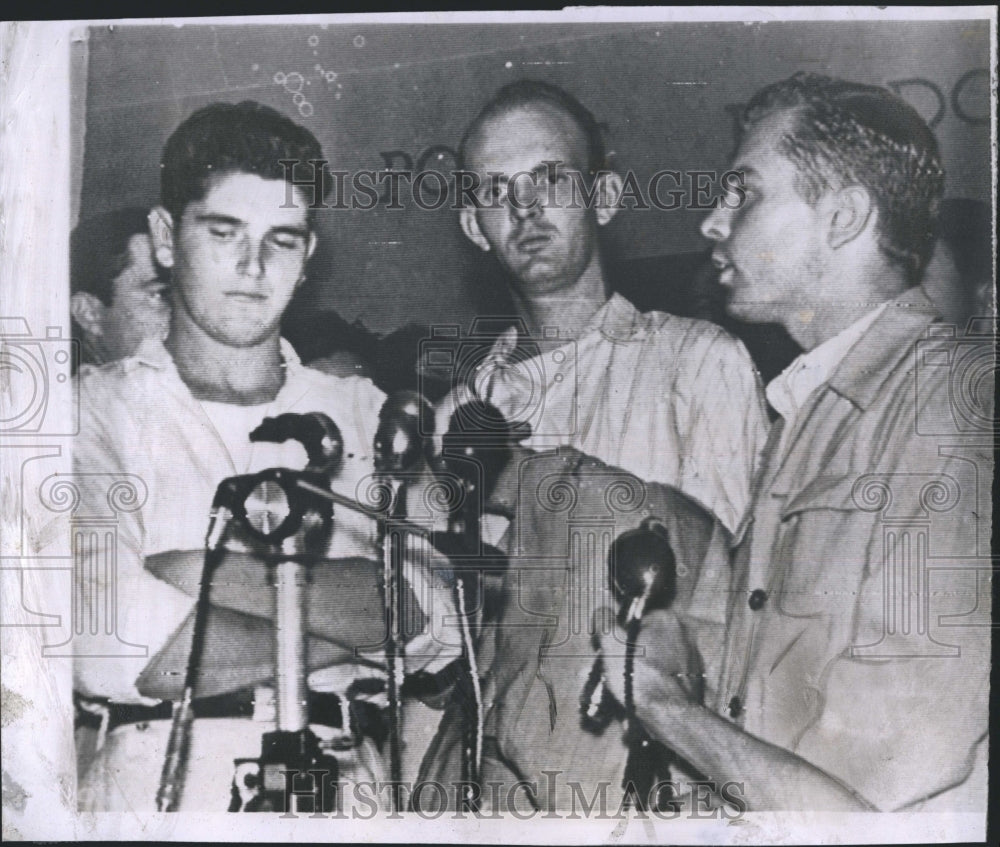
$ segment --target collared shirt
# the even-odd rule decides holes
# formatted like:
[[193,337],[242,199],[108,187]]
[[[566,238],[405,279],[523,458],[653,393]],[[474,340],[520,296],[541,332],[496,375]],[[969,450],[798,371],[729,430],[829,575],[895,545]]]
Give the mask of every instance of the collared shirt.
[[[713,323],[656,312],[641,313],[620,294],[613,294],[572,341],[555,335],[529,341],[540,349],[537,355],[503,368],[501,347],[511,343],[502,337],[493,348],[496,372],[476,381],[489,388],[489,400],[509,419],[529,422],[533,431],[525,446],[539,451],[565,445],[650,481],[674,486],[712,512],[730,532],[735,532],[748,508],[754,464],[767,436],[768,421],[754,365],[742,344]],[[446,427],[453,397],[439,416],[439,424]]]
[[[915,288],[881,309],[831,367],[831,372],[787,421],[778,420],[761,469],[749,533],[735,554],[725,657],[715,708],[758,738],[791,751],[849,786],[882,811],[935,802],[940,809],[973,810],[985,794],[978,775],[988,727],[990,579],[988,494],[993,462],[989,433],[971,431],[963,439],[949,391],[957,351],[937,348],[977,343],[933,335],[938,315],[924,294]],[[747,773],[747,796],[752,796],[753,773]],[[966,349],[969,361],[984,360]]]
[[812,392],[826,382],[854,344],[858,342],[872,324],[886,308],[887,303],[881,303],[842,331],[811,350],[800,355],[767,385],[765,393],[769,404],[786,420],[786,429],[805,404]]
[[[74,444],[74,466],[82,497],[73,519],[78,530],[87,520],[104,521],[99,535],[92,535],[102,560],[84,553],[83,580],[85,615],[74,638],[76,688],[86,694],[127,701],[140,699],[134,683],[148,661],[168,642],[193,608],[196,591],[186,592],[146,571],[143,558],[160,552],[200,550],[204,547],[209,511],[218,484],[226,477],[273,467],[304,468],[307,458],[301,443],[249,442],[248,432],[237,445],[233,432],[220,433],[180,377],[169,353],[159,341],[147,340],[134,356],[87,373],[81,383],[81,431]],[[258,418],[292,412],[324,412],[336,423],[343,437],[345,459],[331,486],[338,493],[364,501],[373,470],[372,445],[384,394],[365,378],[336,378],[302,366],[290,345],[282,341],[285,381],[272,402],[258,409]],[[377,558],[374,522],[349,509],[337,509],[327,556],[338,558],[353,556]],[[104,571],[105,561],[114,565],[111,573]],[[90,616],[101,619],[89,627]]]
[[[509,538],[510,567],[503,583],[506,605],[502,619],[482,638],[481,667],[488,669],[486,734],[496,736],[498,748],[526,779],[542,779],[540,770],[559,770],[561,786],[540,801],[543,808],[570,808],[569,781],[583,782],[589,795],[598,786],[618,789],[628,752],[620,726],[610,727],[598,739],[580,725],[579,697],[593,664],[591,637],[595,609],[615,604],[607,583],[607,544],[649,514],[679,524],[672,534],[687,590],[674,604],[705,664],[706,681],[716,679],[725,620],[724,592],[730,581],[729,532],[737,527],[748,504],[754,463],[769,429],[762,394],[750,359],[742,345],[714,324],[656,312],[641,313],[617,294],[603,305],[573,341],[554,336],[521,340],[520,350],[537,343],[538,353],[523,360],[514,355],[515,342],[508,334],[498,339],[475,382],[476,391],[509,419],[529,422],[533,433],[524,445],[541,453],[520,466],[518,509]],[[707,526],[708,537],[699,560],[684,560],[680,551],[700,534],[684,523],[684,508],[671,503],[677,489],[706,510],[687,505]],[[577,471],[556,473],[561,461],[540,451],[569,446],[586,455]],[[455,404],[465,398],[453,396],[439,408],[438,428],[446,426]]]

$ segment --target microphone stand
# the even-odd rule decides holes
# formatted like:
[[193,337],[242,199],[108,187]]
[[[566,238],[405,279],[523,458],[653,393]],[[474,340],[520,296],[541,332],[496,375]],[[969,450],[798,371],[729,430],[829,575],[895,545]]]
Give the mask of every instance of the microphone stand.
[[403,714],[401,692],[404,674],[403,625],[403,547],[405,527],[407,523],[406,497],[407,491],[406,479],[424,458],[430,455],[429,433],[422,433],[422,422],[429,419],[429,407],[420,395],[410,392],[401,392],[388,398],[379,413],[379,422],[374,441],[374,459],[376,478],[387,488],[386,509],[378,523],[378,543],[382,551],[383,568],[382,585],[386,631],[387,696],[390,714],[388,741],[392,812],[401,812],[402,752]]
[[172,812],[178,809],[183,791],[190,749],[190,737],[194,716],[193,705],[194,693],[200,669],[207,625],[212,574],[221,560],[224,549],[222,545],[233,516],[228,504],[235,493],[232,479],[226,479],[218,488],[211,512],[198,597],[196,601],[191,650],[189,654],[182,697],[173,714],[170,734],[156,799],[156,807],[158,812]]
[[[193,706],[207,629],[212,574],[221,561],[228,532],[233,523],[265,549],[265,560],[274,566],[276,594],[275,648],[276,652],[275,680],[277,715],[277,730],[263,734],[259,760],[237,759],[235,764],[250,798],[244,804],[240,787],[234,783],[230,811],[286,811],[290,800],[303,812],[333,811],[337,801],[338,762],[320,750],[318,738],[309,730],[306,681],[304,589],[308,568],[317,561],[317,551],[332,533],[332,503],[315,492],[326,490],[341,461],[344,447],[338,427],[325,415],[314,413],[268,418],[250,434],[250,440],[280,442],[293,438],[303,443],[310,462],[302,472],[279,468],[222,480],[215,495],[206,540],[206,550],[182,697],[175,711],[156,803],[159,811],[177,811],[183,794],[194,712]],[[295,779],[312,776],[310,788],[296,790]],[[248,498],[256,502],[252,513],[247,510]]]

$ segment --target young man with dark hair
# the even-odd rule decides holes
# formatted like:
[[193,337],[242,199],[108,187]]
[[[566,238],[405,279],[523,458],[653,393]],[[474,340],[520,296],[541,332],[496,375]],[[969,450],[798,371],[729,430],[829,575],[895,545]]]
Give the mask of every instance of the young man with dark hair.
[[[712,703],[693,703],[679,683],[686,660],[678,644],[663,640],[670,614],[654,612],[643,625],[644,656],[636,659],[634,687],[638,715],[647,730],[720,784],[738,782],[750,810],[883,810],[982,812],[985,808],[990,652],[990,485],[992,477],[992,384],[981,378],[992,359],[993,337],[954,338],[917,282],[930,254],[945,175],[933,133],[910,106],[884,89],[806,73],[762,89],[749,103],[733,168],[745,174],[746,199],[738,208],[713,210],[703,224],[734,315],[747,320],[779,322],[806,351],[767,387],[767,397],[779,414],[763,456],[750,521],[734,561],[723,672]],[[607,676],[622,696],[622,666]],[[956,384],[981,389],[956,396]]]
[[[150,213],[156,261],[172,272],[175,308],[166,340],[147,339],[130,359],[89,372],[81,383],[81,430],[74,452],[83,514],[103,514],[112,500],[109,485],[130,485],[133,496],[117,513],[117,549],[107,550],[108,536],[81,549],[79,630],[74,640],[74,689],[87,710],[103,715],[101,750],[80,781],[80,806],[93,810],[153,810],[170,728],[171,702],[181,697],[210,509],[222,479],[271,467],[305,468],[307,455],[299,442],[250,442],[249,435],[266,417],[322,411],[338,426],[343,439],[343,460],[332,481],[333,490],[355,499],[370,481],[374,437],[384,396],[368,379],[332,377],[302,366],[290,345],[280,337],[279,324],[317,243],[309,208],[314,199],[290,182],[281,159],[305,163],[323,158],[313,135],[273,109],[248,101],[235,105],[216,102],[184,120],[167,142],[161,167],[163,204]],[[227,609],[207,635],[189,761],[179,810],[225,811],[230,805],[234,757],[258,757],[262,732],[274,728],[268,704],[273,652],[273,587],[263,562],[229,553],[214,573],[211,600]],[[348,509],[338,509],[326,556],[340,560],[313,568],[308,594],[311,689],[343,691],[356,672],[355,648],[381,644],[384,631],[377,588],[379,568],[374,521]],[[108,619],[100,626],[84,626],[103,612]],[[438,610],[450,608],[444,596]]]

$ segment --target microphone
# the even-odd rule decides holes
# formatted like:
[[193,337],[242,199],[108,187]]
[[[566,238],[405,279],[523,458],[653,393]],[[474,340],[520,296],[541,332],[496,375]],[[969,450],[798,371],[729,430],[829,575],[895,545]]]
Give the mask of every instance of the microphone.
[[[626,631],[626,646],[624,687],[625,741],[629,750],[622,783],[625,794],[623,802],[644,811],[650,807],[662,811],[677,807],[669,781],[669,766],[675,756],[669,749],[646,734],[635,718],[633,691],[634,656],[643,616],[647,611],[670,608],[676,594],[676,562],[665,526],[658,519],[645,518],[638,528],[622,534],[612,543],[608,561],[610,582],[619,604],[619,621]],[[602,659],[598,655],[581,699],[584,726],[599,733],[611,720]]]
[[[629,642],[636,640],[643,615],[648,611],[670,608],[676,594],[676,561],[665,526],[657,518],[648,517],[635,529],[623,533],[612,543],[608,557],[609,581],[619,605],[618,622],[626,631]],[[584,727],[598,735],[616,717],[621,716],[621,709],[606,687],[603,658],[598,654],[581,697],[581,710]]]
[[436,543],[450,549],[452,555],[459,559],[471,557],[479,567],[470,568],[465,576],[456,570],[456,594],[467,674],[459,691],[463,708],[463,724],[461,759],[463,792],[460,808],[470,811],[478,811],[482,761],[484,706],[468,605],[470,597],[479,598],[485,587],[482,566],[488,563],[506,565],[506,557],[498,550],[482,543],[480,522],[485,505],[512,457],[517,427],[509,424],[498,409],[486,401],[474,400],[456,407],[450,418],[448,431],[442,437],[442,451],[438,464],[441,470],[458,478],[462,496],[449,510],[448,531],[437,536]]
[[[387,507],[388,517],[406,520],[405,476],[419,464],[421,458],[430,459],[432,450],[433,409],[421,395],[411,391],[402,391],[388,397],[379,413],[379,421],[374,440],[374,463],[376,476],[389,481],[390,488]],[[401,627],[403,619],[403,540],[398,530],[388,531],[385,521],[379,521],[378,535],[383,557],[382,591],[387,632],[386,646],[387,690],[389,709],[389,768],[391,781],[396,784],[401,780],[402,766],[401,754],[403,718],[401,696],[403,680],[403,647]],[[391,800],[393,811],[398,811],[399,798],[395,792]]]
[[336,475],[343,458],[343,438],[338,426],[325,414],[318,411],[304,414],[287,413],[274,417],[267,417],[249,436],[251,442],[266,442],[281,443],[290,439],[299,441],[306,450],[308,461],[306,470],[323,472],[330,476]]
[[[490,403],[482,400],[473,400],[457,407],[450,417],[448,429],[442,439],[441,462],[444,468],[481,493],[484,502],[488,499],[511,458],[513,447],[521,440],[531,435],[530,425],[525,423],[509,422],[497,408]],[[470,475],[470,469],[476,465],[480,470],[479,474]]]
[[433,410],[429,403],[418,393],[411,391],[400,391],[388,397],[379,413],[379,422],[374,441],[374,460],[376,473],[398,480],[400,476],[413,469],[421,459],[429,460],[432,456]]

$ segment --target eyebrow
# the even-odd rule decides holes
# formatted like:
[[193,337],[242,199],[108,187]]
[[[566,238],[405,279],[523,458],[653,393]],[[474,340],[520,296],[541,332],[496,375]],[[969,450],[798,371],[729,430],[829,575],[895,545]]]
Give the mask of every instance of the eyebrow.
[[285,226],[279,226],[271,229],[271,232],[302,237],[303,238],[307,238],[310,233],[308,227]]
[[[561,171],[573,171],[582,172],[583,168],[568,164],[564,160],[549,160],[541,162],[527,171],[521,170],[514,173],[527,173],[539,175],[546,175],[549,171],[549,164],[555,165],[552,170],[557,173]],[[500,172],[490,171],[489,174],[496,173],[501,181],[509,181],[510,177],[514,175],[506,172]],[[492,182],[492,178],[483,182],[484,185],[488,185]]]
[[196,215],[195,221],[199,222],[227,224],[237,226],[245,224],[242,220],[229,216],[212,213],[204,213]]
[[734,165],[730,170],[741,173],[745,176],[759,177],[760,175],[758,171],[751,166],[746,166]]

